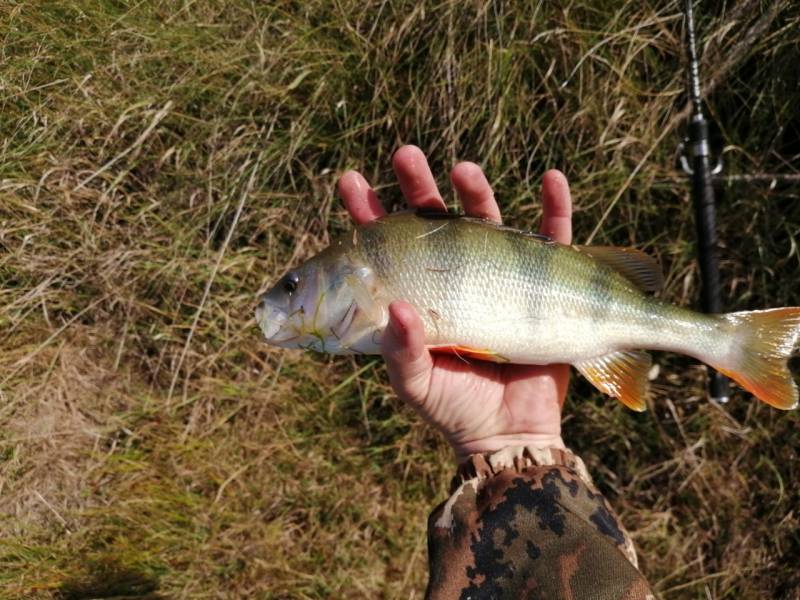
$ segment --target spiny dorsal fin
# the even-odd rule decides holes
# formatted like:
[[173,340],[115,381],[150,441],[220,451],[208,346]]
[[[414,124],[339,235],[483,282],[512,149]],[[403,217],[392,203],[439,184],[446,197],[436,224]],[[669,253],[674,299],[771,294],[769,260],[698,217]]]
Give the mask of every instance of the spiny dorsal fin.
[[589,255],[596,260],[612,268],[622,275],[643,291],[652,292],[660,290],[663,285],[663,276],[659,265],[652,257],[638,250],[632,248],[609,246],[573,246],[579,251]]
[[648,385],[648,374],[651,364],[651,358],[648,353],[636,351],[620,351],[579,362],[573,364],[594,386],[604,393],[617,398],[631,409],[640,412],[646,410],[646,400]]
[[414,214],[419,217],[430,220],[456,220],[480,224],[483,226],[501,231],[505,231],[518,234],[547,243],[554,243],[553,239],[546,235],[516,228],[498,223],[485,218],[467,216],[461,213],[454,213],[444,212],[440,209],[420,208],[414,210]]

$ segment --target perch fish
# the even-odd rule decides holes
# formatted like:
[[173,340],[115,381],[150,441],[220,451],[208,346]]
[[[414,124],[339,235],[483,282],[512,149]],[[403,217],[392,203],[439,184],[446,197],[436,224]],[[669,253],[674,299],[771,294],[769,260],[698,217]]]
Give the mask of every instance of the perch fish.
[[329,353],[379,354],[390,302],[401,299],[415,306],[424,325],[426,345],[434,352],[450,352],[466,358],[525,364],[571,363],[600,391],[617,398],[633,410],[644,411],[651,360],[645,349],[669,351],[689,355],[722,372],[765,403],[781,409],[795,408],[799,394],[786,363],[800,335],[800,307],[707,315],[673,305],[649,295],[663,284],[657,262],[638,250],[614,247],[563,245],[541,236],[473,218],[407,212],[393,214],[358,227],[300,266],[286,274],[259,300],[256,319],[269,344],[290,348],[306,348]]

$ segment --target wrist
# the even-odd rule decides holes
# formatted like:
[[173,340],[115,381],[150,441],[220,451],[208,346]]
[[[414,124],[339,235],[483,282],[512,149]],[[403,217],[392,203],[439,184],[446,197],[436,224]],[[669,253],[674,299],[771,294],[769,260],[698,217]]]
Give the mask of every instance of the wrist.
[[496,452],[505,448],[515,446],[529,446],[541,450],[553,448],[565,450],[566,447],[561,436],[557,434],[513,433],[515,434],[498,434],[481,439],[463,442],[450,441],[459,464],[472,455]]

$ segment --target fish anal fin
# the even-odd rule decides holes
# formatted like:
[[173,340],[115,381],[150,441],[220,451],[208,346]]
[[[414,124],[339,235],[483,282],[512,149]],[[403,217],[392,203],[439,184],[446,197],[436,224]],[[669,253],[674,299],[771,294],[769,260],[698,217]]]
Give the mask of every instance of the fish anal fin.
[[510,362],[507,358],[496,352],[490,350],[461,345],[446,345],[442,346],[430,347],[431,352],[452,354],[461,357],[493,362],[504,363]]
[[621,351],[585,360],[574,364],[581,374],[603,393],[617,398],[628,407],[635,411],[640,412],[646,410],[646,400],[648,385],[648,374],[651,364],[651,356],[645,352],[631,351]]
[[663,274],[657,261],[645,253],[633,248],[609,246],[574,246],[577,250],[590,256],[599,262],[613,269],[623,276],[640,289],[647,292],[654,292],[660,290],[663,285]]

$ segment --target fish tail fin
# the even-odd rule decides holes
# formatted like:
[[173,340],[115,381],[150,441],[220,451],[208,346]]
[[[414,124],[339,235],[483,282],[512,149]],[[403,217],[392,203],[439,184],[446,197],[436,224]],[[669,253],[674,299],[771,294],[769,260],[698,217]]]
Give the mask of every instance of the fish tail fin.
[[730,313],[721,316],[731,327],[739,347],[732,352],[732,357],[722,365],[710,364],[716,369],[732,379],[759,399],[777,408],[785,410],[796,408],[798,404],[798,390],[788,367],[787,362],[800,336],[800,306],[774,309]]

